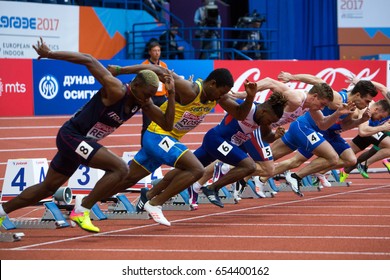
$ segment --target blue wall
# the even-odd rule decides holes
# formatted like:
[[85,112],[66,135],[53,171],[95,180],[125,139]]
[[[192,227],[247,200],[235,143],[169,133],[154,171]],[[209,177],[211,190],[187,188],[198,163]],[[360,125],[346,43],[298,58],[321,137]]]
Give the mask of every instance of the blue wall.
[[337,0],[317,1],[319,0],[279,0],[267,1],[249,0],[249,10],[252,11],[256,9],[261,14],[266,16],[266,21],[263,25],[264,28],[278,29],[277,33],[273,33],[273,40],[278,41],[277,48],[278,57],[268,57],[275,59],[298,59],[302,60],[325,59],[339,59],[339,54],[337,42]]

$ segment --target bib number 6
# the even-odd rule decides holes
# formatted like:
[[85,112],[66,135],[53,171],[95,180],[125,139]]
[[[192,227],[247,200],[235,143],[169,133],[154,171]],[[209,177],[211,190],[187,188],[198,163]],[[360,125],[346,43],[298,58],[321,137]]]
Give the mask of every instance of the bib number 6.
[[218,148],[217,150],[225,156],[233,149],[233,146],[228,143],[225,140]]

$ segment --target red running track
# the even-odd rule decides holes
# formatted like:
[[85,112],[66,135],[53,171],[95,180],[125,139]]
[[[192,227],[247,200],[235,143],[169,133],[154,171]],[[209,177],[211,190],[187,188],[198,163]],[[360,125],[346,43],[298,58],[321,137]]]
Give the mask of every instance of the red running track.
[[[301,198],[289,192],[278,193],[275,198],[261,199],[242,199],[239,204],[226,204],[222,210],[210,204],[201,204],[198,211],[165,211],[165,215],[173,223],[170,228],[155,224],[152,220],[117,220],[95,221],[96,225],[100,227],[102,232],[98,234],[90,234],[78,228],[66,228],[53,230],[29,229],[15,230],[25,234],[21,241],[1,244],[0,255],[1,260],[47,260],[100,259],[127,260],[131,259],[196,260],[212,259],[243,260],[390,260],[390,186],[387,173],[372,174],[371,179],[362,179],[357,173],[350,176],[352,183],[351,187],[337,187],[325,188],[319,192],[305,192],[305,197]],[[14,118],[0,118],[0,177],[4,176],[7,159],[45,157],[50,161],[55,152],[55,135],[59,127],[68,117],[38,117],[30,119]],[[120,156],[125,151],[138,151],[139,145],[140,117],[135,117],[102,142]],[[221,120],[222,115],[210,115],[200,127],[182,139],[192,150],[200,144],[204,132]],[[10,213],[10,218],[38,218],[42,216],[43,210],[42,206],[33,206]],[[135,201],[138,194],[128,194],[130,200]],[[354,131],[343,136],[350,139]]]

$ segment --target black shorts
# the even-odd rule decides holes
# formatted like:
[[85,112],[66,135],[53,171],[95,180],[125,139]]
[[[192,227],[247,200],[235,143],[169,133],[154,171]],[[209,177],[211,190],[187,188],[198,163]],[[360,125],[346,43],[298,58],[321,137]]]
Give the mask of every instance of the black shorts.
[[67,126],[62,126],[57,135],[56,142],[58,150],[57,154],[53,158],[50,166],[56,171],[62,174],[70,177],[77,169],[80,164],[88,166],[91,159],[102,146],[101,144],[90,138],[88,138]]
[[380,132],[377,133],[371,136],[364,137],[357,135],[354,139],[353,137],[352,141],[360,150],[364,150],[366,148],[371,145],[374,145],[378,146],[382,140],[386,138],[387,137],[386,133]]

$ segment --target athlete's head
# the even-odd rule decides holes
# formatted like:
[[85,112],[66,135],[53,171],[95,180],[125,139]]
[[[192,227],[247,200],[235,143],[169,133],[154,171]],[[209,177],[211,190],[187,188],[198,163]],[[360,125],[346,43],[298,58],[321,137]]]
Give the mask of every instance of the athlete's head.
[[284,111],[284,107],[285,107],[288,101],[288,100],[282,93],[278,92],[275,92],[271,94],[271,96],[264,103],[256,105],[258,106],[258,111],[259,109],[263,112],[261,116],[257,122],[260,125],[270,125],[273,123],[277,122],[282,116]]
[[141,102],[145,102],[148,99],[156,94],[159,84],[159,79],[156,73],[150,70],[141,70],[136,76],[131,83],[131,89],[133,94],[137,100]]
[[388,117],[390,114],[390,105],[388,101],[384,99],[382,99],[370,105],[371,117],[372,120],[381,120]]
[[234,85],[234,81],[233,77],[231,73],[228,69],[223,68],[219,68],[212,71],[204,81],[203,84],[203,90],[206,97],[209,101],[219,100],[221,96],[229,92]]
[[372,100],[378,93],[374,85],[371,81],[365,80],[360,80],[360,81],[356,83],[350,94],[350,101],[351,101],[355,104],[358,109],[363,109],[367,107]]
[[331,102],[332,102],[334,97],[332,88],[326,83],[320,83],[313,85],[313,86],[309,91],[308,93],[311,98],[309,102],[309,106],[310,110],[321,110]]

